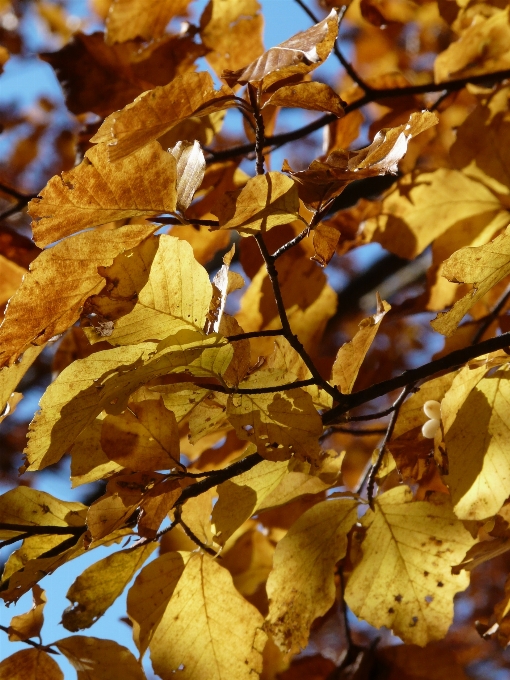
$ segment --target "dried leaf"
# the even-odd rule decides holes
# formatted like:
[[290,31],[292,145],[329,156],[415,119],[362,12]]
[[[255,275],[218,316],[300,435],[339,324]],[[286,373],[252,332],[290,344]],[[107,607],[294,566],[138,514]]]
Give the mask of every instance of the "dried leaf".
[[215,92],[211,75],[206,72],[189,72],[175,78],[168,84],[143,93],[121,111],[111,114],[103,123],[91,141],[95,143],[107,143],[110,161],[117,161],[134,152],[161,136],[180,122],[192,116],[203,116],[238,105],[231,89],[226,86]]
[[235,252],[235,245],[233,245],[229,252],[223,257],[223,264],[213,279],[213,296],[211,302],[205,329],[206,334],[214,332],[220,332],[220,327],[223,316],[228,294],[234,291],[242,288],[245,284],[243,277],[238,273],[229,271],[230,265]]
[[146,40],[151,40],[159,38],[164,35],[167,24],[173,17],[186,15],[187,7],[191,0],[148,0],[113,0],[106,21],[106,44],[112,44],[118,42],[124,42],[140,37]]
[[64,676],[56,661],[46,652],[36,649],[23,649],[0,661],[0,680],[64,680]]
[[311,625],[316,618],[325,614],[335,602],[334,568],[336,563],[345,556],[347,548],[347,534],[357,520],[357,500],[341,499],[319,503],[303,514],[278,544],[274,555],[273,570],[269,576],[267,586],[269,601],[268,630],[282,651],[295,653],[307,645]]
[[180,141],[169,151],[175,157],[177,168],[177,208],[180,212],[184,213],[190,205],[192,201],[196,191],[201,185],[205,172],[206,164],[203,152],[198,141],[196,139],[194,142]]
[[344,103],[340,96],[328,85],[313,81],[290,85],[286,85],[278,89],[263,106],[262,109],[269,105],[329,112],[333,113],[340,118],[344,115]]
[[54,643],[57,648],[68,660],[77,672],[77,680],[116,680],[121,677],[125,680],[145,680],[145,675],[140,664],[128,649],[111,640],[81,636],[70,636]]
[[[172,678],[179,667],[182,679],[205,677],[215,680],[234,678],[238,680],[247,680],[262,670],[262,653],[267,637],[262,630],[263,616],[236,591],[229,573],[210,557],[204,554],[192,554],[187,562],[184,570],[150,642],[151,658],[155,672],[165,680]],[[225,645],[224,640],[236,640],[232,645]],[[170,638],[173,644],[168,644]]]
[[299,216],[299,201],[297,188],[293,180],[278,172],[269,172],[263,175],[258,175],[248,181],[245,187],[234,192],[228,192],[212,209],[213,213],[217,215],[219,220],[221,229],[236,229],[241,235],[246,236],[268,231],[273,227],[291,222]]
[[470,581],[467,574],[451,576],[451,568],[475,542],[453,513],[448,496],[437,493],[426,502],[414,502],[409,487],[399,486],[379,496],[375,502],[375,512],[369,510],[361,521],[367,532],[361,546],[363,554],[349,578],[345,593],[346,602],[355,614],[376,627],[386,626],[406,642],[424,646],[430,641],[444,637],[453,619],[453,598],[456,593],[465,589]]
[[44,622],[44,617],[43,612],[47,599],[45,592],[40,586],[34,585],[32,590],[33,596],[33,604],[31,610],[23,614],[15,616],[11,619],[8,636],[11,642],[16,641],[23,641],[35,637],[40,637],[41,630]]
[[270,49],[246,67],[235,71],[225,70],[222,75],[229,85],[249,83],[261,83],[262,90],[267,90],[271,85],[296,74],[300,75],[311,72],[326,60],[332,49],[337,36],[339,16],[337,10],[333,9],[329,15],[323,21]]
[[88,150],[82,163],[74,169],[52,178],[41,192],[39,197],[30,202],[29,211],[34,220],[33,225],[34,239],[39,245],[44,246],[84,229],[121,219],[140,216],[152,216],[161,213],[173,212],[176,208],[176,163],[172,155],[164,151],[156,141],[147,145],[127,160],[122,160],[115,164],[108,162],[108,145],[102,143]]
[[375,314],[362,320],[359,325],[359,329],[353,339],[341,347],[338,351],[332,370],[331,382],[339,388],[343,394],[350,394],[354,386],[359,371],[367,353],[376,335],[380,325],[385,315],[392,307],[380,298],[379,294],[377,294],[377,310]]

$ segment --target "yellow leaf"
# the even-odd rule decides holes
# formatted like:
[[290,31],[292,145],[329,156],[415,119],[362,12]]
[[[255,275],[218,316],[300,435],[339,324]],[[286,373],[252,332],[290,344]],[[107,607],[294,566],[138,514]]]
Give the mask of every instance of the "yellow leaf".
[[84,513],[87,507],[81,503],[75,502],[63,501],[45,492],[36,490],[25,486],[20,486],[5,493],[0,496],[0,522],[33,526],[71,526],[76,527],[84,525]]
[[510,273],[510,228],[487,245],[476,247],[466,247],[456,252],[443,264],[442,275],[450,281],[457,283],[472,283],[474,287],[471,293],[457,301],[449,312],[441,313],[431,323],[435,330],[447,336],[453,334],[463,317],[475,303],[479,300],[495,285]]
[[231,85],[249,83],[261,83],[261,87],[266,91],[271,85],[292,75],[309,73],[325,61],[331,52],[337,36],[339,18],[338,11],[333,9],[329,15],[321,22],[270,49],[246,67],[234,71],[226,69],[221,76]]
[[3,409],[0,413],[0,423],[2,423],[4,419],[13,413],[16,409],[17,405],[23,398],[23,394],[15,392],[8,397],[6,404],[4,404]]
[[169,22],[173,17],[186,15],[190,0],[132,0],[114,0],[111,6],[106,19],[106,31],[105,42],[110,45],[115,43],[128,41],[139,37],[149,40],[162,37]]
[[81,230],[121,219],[140,216],[146,217],[175,211],[176,207],[177,192],[175,187],[176,175],[176,165],[174,157],[163,150],[158,143],[152,142],[131,157],[114,164],[108,159],[108,145],[102,144],[92,147],[86,152],[84,160],[75,168],[52,178],[40,193],[40,197],[33,199],[29,205],[29,212],[33,219],[33,229],[34,239],[38,245],[45,246]]
[[23,277],[26,273],[26,269],[15,262],[7,258],[0,254],[0,305],[4,305],[19,287]]
[[151,658],[154,670],[164,680],[170,680],[179,667],[182,680],[194,678],[207,678],[211,680],[250,680],[262,670],[262,653],[267,637],[262,628],[263,616],[236,591],[229,573],[207,554],[191,554],[184,570],[150,642]]
[[391,308],[389,304],[381,299],[377,292],[377,310],[375,314],[362,320],[359,325],[359,329],[353,339],[342,346],[338,351],[332,370],[331,382],[339,388],[343,394],[350,394],[354,386],[359,371],[366,355],[376,335],[380,325],[385,315]]
[[191,530],[200,541],[206,545],[212,546],[213,542],[213,533],[211,525],[211,516],[213,500],[217,497],[216,486],[198,496],[190,499],[183,505],[181,514],[183,521]]
[[141,547],[118,551],[95,563],[86,569],[72,584],[66,595],[71,604],[62,614],[62,625],[68,630],[73,632],[90,627],[102,616],[121,594],[126,586],[155,549],[157,543],[150,543]]
[[345,600],[355,614],[376,627],[386,626],[406,642],[424,646],[429,642],[445,636],[453,618],[453,595],[469,586],[468,574],[451,575],[451,567],[461,560],[475,541],[454,515],[448,495],[435,494],[426,502],[414,502],[408,486],[397,486],[375,500],[375,512],[369,510],[362,520],[366,535],[361,545],[363,554],[350,576],[346,587]]
[[263,175],[258,175],[250,179],[242,189],[233,192],[229,192],[212,208],[212,212],[218,216],[221,229],[235,229],[244,236],[265,232],[276,226],[293,221],[299,214],[299,201],[297,188],[293,180],[278,172],[269,172]]
[[[147,343],[97,352],[68,366],[47,389],[40,402],[40,410],[31,423],[28,446],[25,450],[27,459],[26,470],[35,470],[57,462],[73,443],[81,432],[104,410],[110,413],[121,413],[126,406],[130,394],[152,379],[169,373],[189,370],[192,374],[209,376],[220,375],[229,365],[232,355],[231,346],[214,336],[205,339],[201,336],[194,336],[191,343],[174,344],[158,353],[156,343]],[[178,335],[172,337],[172,343],[180,343]]]
[[101,434],[101,447],[109,459],[114,461],[123,467],[136,471],[147,471],[171,469],[180,458],[179,435],[176,421],[172,413],[167,410],[161,400],[147,400],[136,403],[130,403],[129,407],[120,415],[107,415],[103,422]]
[[[192,116],[204,116],[237,105],[234,94],[229,87],[225,86],[215,92],[211,75],[206,72],[188,72],[178,76],[168,84],[143,93],[123,109],[114,113],[107,117],[91,141],[95,143],[107,143],[110,161],[117,161],[155,140],[180,122]],[[127,166],[132,163],[132,159],[128,159]],[[135,168],[138,179],[139,168]],[[123,175],[123,184],[127,181]]]
[[507,371],[501,370],[496,373],[480,380],[473,386],[464,402],[460,405],[452,423],[445,434],[445,439],[449,465],[449,472],[445,479],[451,491],[455,513],[462,519],[472,519],[481,520],[496,514],[510,494],[510,455],[507,444],[510,413],[510,389]]
[[201,185],[205,172],[206,164],[204,155],[199,143],[196,139],[194,142],[178,141],[173,148],[169,150],[176,160],[177,174],[177,208],[180,212],[184,213],[191,203],[196,191]]
[[384,198],[379,216],[368,219],[364,226],[364,230],[366,237],[379,243],[385,248],[401,257],[412,259],[421,253],[431,243],[445,234],[445,240],[449,238],[448,230],[466,230],[466,223],[476,219],[477,231],[492,225],[496,229],[505,227],[508,223],[505,208],[489,188],[458,171],[445,168],[440,168],[432,173],[422,173],[415,177],[411,175],[406,176],[396,184]]
[[235,587],[245,598],[254,595],[265,582],[273,566],[274,545],[272,541],[251,525],[240,537],[234,536],[233,539],[238,538],[232,546],[228,545],[222,552],[222,565],[231,573]]
[[264,50],[262,38],[264,22],[260,5],[256,0],[211,0],[206,7],[200,21],[200,36],[203,44],[209,48],[206,58],[219,77],[225,68],[236,69],[259,56]]
[[101,433],[104,416],[104,414],[99,416],[87,427],[78,435],[71,451],[71,480],[73,488],[88,483],[105,479],[122,469],[122,466],[109,459],[101,448]]
[[434,65],[434,76],[436,82],[444,82],[453,78],[466,77],[510,68],[510,38],[509,11],[508,7],[485,18],[482,13],[478,14],[456,42],[451,43],[447,49],[436,57]]
[[233,245],[229,252],[223,257],[223,264],[215,276],[212,283],[213,287],[213,293],[208,314],[205,330],[207,334],[213,332],[220,332],[220,327],[223,316],[228,294],[236,290],[243,288],[245,284],[243,277],[239,274],[229,270],[231,262],[235,252],[235,245]]
[[145,653],[155,632],[184,569],[186,563],[189,558],[189,553],[169,552],[158,557],[142,569],[128,593],[127,600],[127,612],[133,623],[133,634],[135,643],[141,655]]
[[[255,466],[250,470],[219,485],[217,489],[218,500],[213,509],[212,520],[216,532],[215,541],[223,545],[241,525],[255,513],[262,502],[279,484],[288,471],[288,461],[274,462],[266,460]],[[242,455],[246,456],[255,451],[255,447],[251,445]]]
[[345,556],[347,548],[347,534],[357,520],[358,500],[340,499],[319,503],[308,510],[293,524],[286,535],[277,545],[273,562],[273,569],[267,581],[267,592],[269,600],[268,630],[282,651],[295,653],[306,647],[311,625],[316,618],[325,614],[334,603],[336,591],[334,577],[334,565]]
[[[110,267],[101,271],[107,282],[105,293],[90,300],[89,308],[108,320],[114,322],[114,326],[106,339],[113,345],[133,344],[150,340],[161,340],[184,329],[199,331],[204,329],[212,295],[212,287],[206,269],[196,262],[191,246],[186,242],[172,236],[163,235],[146,241],[133,251],[121,254]],[[89,331],[88,338],[97,342],[103,338]]]
[[344,114],[344,103],[339,95],[329,85],[313,81],[283,86],[276,91],[264,105],[264,107],[270,105],[311,110],[330,112],[341,118]]
[[72,636],[53,643],[76,670],[78,680],[117,680],[121,678],[125,680],[146,680],[145,675],[140,664],[128,649],[110,640],[81,636]]
[[[118,254],[134,247],[154,231],[157,226],[148,224],[134,224],[112,230],[108,229],[80,234],[56,244],[53,248],[43,251],[32,263],[19,289],[10,302],[5,319],[0,329],[0,356],[3,363],[12,362],[32,344],[42,345],[54,336],[66,330],[78,319],[84,303],[89,296],[99,292],[104,285],[104,280],[98,272],[98,266],[110,266]],[[26,356],[33,356],[33,348]]]
[[[228,400],[227,413],[229,420],[234,427],[239,438],[254,443],[259,454],[268,459],[278,461],[287,460],[293,455],[304,461],[314,461],[319,455],[318,437],[322,432],[322,421],[313,404],[311,396],[302,389],[297,388],[275,393],[231,395]],[[241,382],[240,387],[245,385]]]
[[0,662],[0,680],[64,680],[64,675],[56,662],[50,655],[43,651],[36,649],[23,649],[6,658]]
[[43,612],[47,599],[45,592],[40,586],[34,585],[32,590],[33,596],[33,605],[30,611],[20,615],[14,616],[11,620],[9,628],[9,641],[22,641],[34,637],[40,637],[41,630],[44,622],[44,617]]
[[[0,369],[0,414],[4,414],[8,403],[11,396],[25,374],[42,350],[43,346],[28,348],[24,353],[20,361],[10,366]],[[1,329],[0,334],[1,337]]]

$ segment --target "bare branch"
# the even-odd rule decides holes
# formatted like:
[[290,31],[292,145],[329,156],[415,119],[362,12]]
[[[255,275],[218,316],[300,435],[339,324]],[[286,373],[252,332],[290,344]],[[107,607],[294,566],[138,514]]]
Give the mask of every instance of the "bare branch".
[[[47,646],[37,642],[29,638],[24,640],[20,640],[20,641],[41,651],[43,651],[49,654],[60,655],[60,651],[53,649],[51,645]],[[6,634],[10,634],[9,627],[4,626],[0,624],[0,630],[4,631]]]

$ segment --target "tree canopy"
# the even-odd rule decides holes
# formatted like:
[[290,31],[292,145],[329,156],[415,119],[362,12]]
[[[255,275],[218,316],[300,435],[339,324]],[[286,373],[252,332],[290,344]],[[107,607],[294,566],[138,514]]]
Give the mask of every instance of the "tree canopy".
[[[84,16],[75,17],[64,2],[0,0],[0,88],[10,69],[28,68],[36,53],[63,87],[60,104],[42,96],[29,107],[0,104],[2,159],[0,163],[0,405],[1,438],[0,546],[4,560],[0,598],[8,606],[31,592],[34,606],[0,630],[1,634],[26,646],[0,661],[0,680],[61,680],[63,657],[76,669],[78,680],[148,679],[231,680],[489,679],[510,666],[503,653],[510,640],[510,285],[510,9],[502,0],[297,0],[290,5],[303,29],[276,45],[263,44],[264,9],[254,0],[91,0]],[[45,607],[52,607],[43,587],[70,563],[100,547],[109,548],[71,583],[61,639],[48,638],[43,628]],[[123,596],[125,603],[125,639],[95,637],[93,626]],[[57,498],[47,480],[69,471],[74,501]],[[138,657],[125,646],[132,635]],[[35,415],[26,415],[40,395]]]

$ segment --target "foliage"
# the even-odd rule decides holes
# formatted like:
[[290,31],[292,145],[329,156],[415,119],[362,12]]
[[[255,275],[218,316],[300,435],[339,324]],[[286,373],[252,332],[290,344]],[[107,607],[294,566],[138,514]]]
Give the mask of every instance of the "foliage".
[[[7,606],[31,591],[35,605],[2,628],[11,640],[29,645],[0,662],[0,678],[63,678],[58,658],[68,658],[79,678],[143,680],[151,667],[158,677],[220,680],[325,678],[464,678],[509,665],[497,650],[510,642],[510,572],[509,337],[510,275],[510,31],[508,6],[493,0],[354,0],[350,6],[327,0],[314,7],[295,1],[314,23],[275,47],[262,46],[263,17],[257,0],[211,0],[199,14],[190,0],[92,0],[90,9],[104,29],[91,33],[71,20],[61,2],[33,2],[31,19],[52,35],[54,49],[40,55],[56,72],[65,93],[67,123],[59,122],[52,102],[39,101],[39,116],[1,111],[8,153],[1,166],[0,283],[0,401],[7,490],[0,496],[0,547],[17,546],[4,563],[0,596]],[[39,582],[100,545],[109,549],[72,583],[61,625],[72,635],[44,645],[40,639],[47,597]],[[0,1],[2,67],[30,52],[27,3]],[[84,635],[124,592],[137,657],[120,641]],[[76,501],[65,501],[39,488],[42,469],[61,471],[68,459]],[[17,407],[42,379],[46,388],[27,433]],[[281,131],[288,109],[297,109],[304,125]],[[454,597],[472,604],[453,626]],[[326,83],[317,70],[328,58],[338,67]],[[304,139],[322,129],[322,150]],[[13,473],[26,434],[20,481]]]

